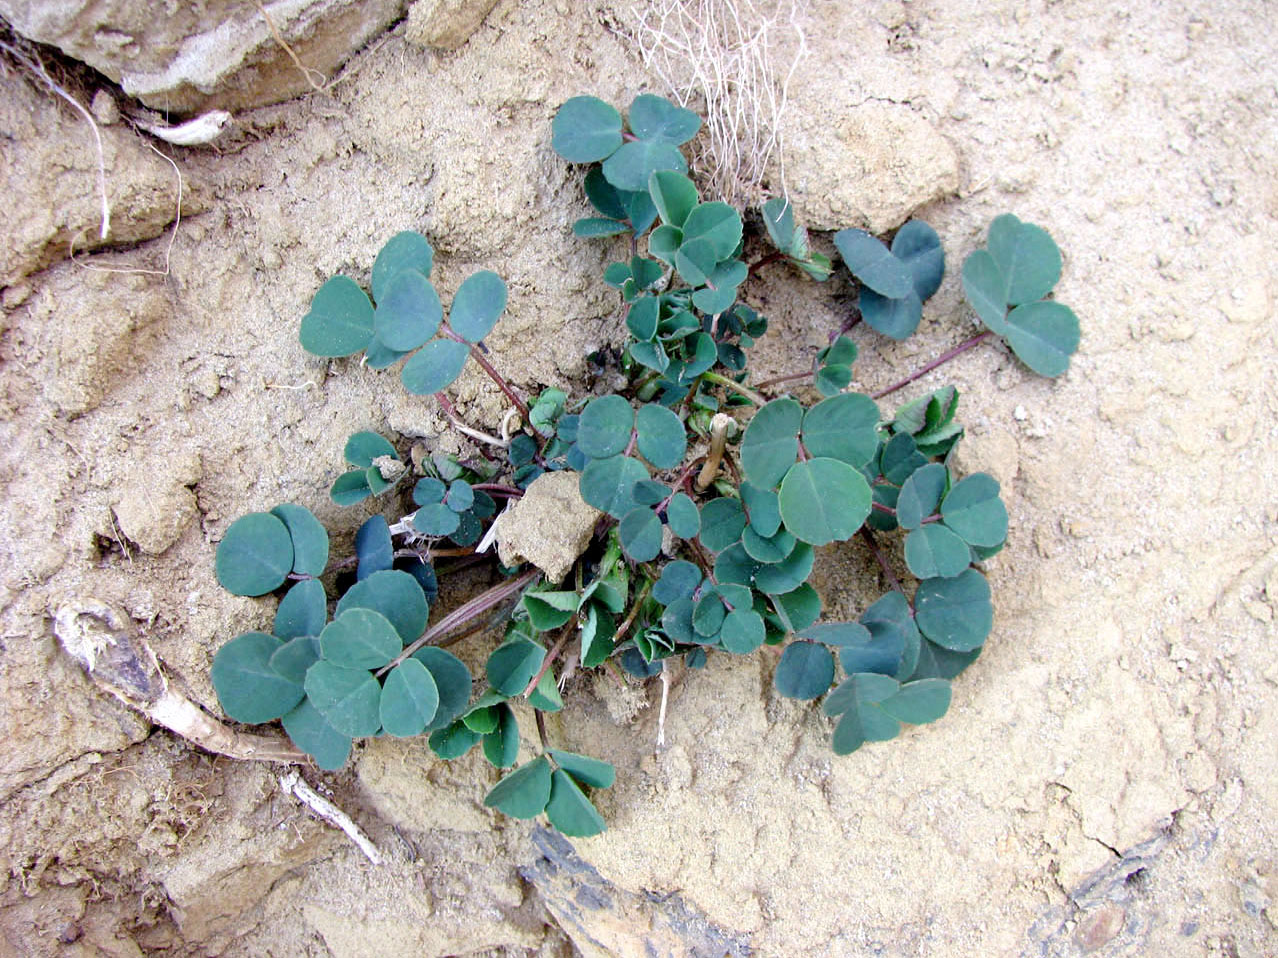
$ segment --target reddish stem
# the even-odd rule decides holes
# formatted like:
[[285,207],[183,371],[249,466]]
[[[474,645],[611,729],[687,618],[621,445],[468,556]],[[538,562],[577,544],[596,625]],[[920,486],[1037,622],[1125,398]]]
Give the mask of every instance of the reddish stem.
[[752,276],[763,267],[772,263],[780,261],[786,258],[786,254],[779,251],[775,251],[764,256],[749,266],[748,276]]
[[905,378],[871,395],[876,400],[884,397],[906,386],[979,344],[992,335],[991,331],[987,330],[970,338],[914,372]]
[[905,594],[901,584],[879,547],[873,534],[868,527],[864,526],[860,529],[860,534],[866,542],[874,555],[893,589]]

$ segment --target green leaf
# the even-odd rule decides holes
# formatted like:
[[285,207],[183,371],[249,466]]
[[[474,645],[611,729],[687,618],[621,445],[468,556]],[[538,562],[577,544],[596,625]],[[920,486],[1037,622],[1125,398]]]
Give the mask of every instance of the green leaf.
[[655,171],[672,170],[681,173],[687,173],[687,163],[679,149],[671,144],[654,140],[637,140],[624,143],[603,162],[603,172],[608,181],[620,190],[635,192],[646,192],[649,179]]
[[951,687],[949,682],[939,677],[904,683],[896,694],[880,703],[882,710],[899,721],[915,725],[925,724],[938,720],[947,712],[951,701]]
[[421,506],[441,504],[447,494],[447,487],[444,481],[428,476],[418,480],[413,491],[413,500],[416,505]]
[[468,669],[458,658],[445,650],[426,645],[411,656],[427,668],[435,684],[439,698],[439,703],[434,717],[423,731],[431,732],[449,725],[466,710],[472,688],[472,679]]
[[318,636],[327,621],[326,595],[322,584],[316,579],[299,581],[287,591],[277,609],[272,630],[275,637],[285,641],[301,636]]
[[478,343],[490,334],[507,304],[507,289],[505,283],[495,272],[485,270],[474,273],[461,283],[453,299],[449,313],[448,322],[453,331],[470,343]]
[[406,356],[409,352],[390,349],[375,336],[367,348],[363,361],[364,365],[371,369],[379,370],[387,368]]
[[934,678],[953,679],[973,663],[980,656],[982,648],[977,648],[969,652],[954,652],[937,645],[929,640],[922,639],[915,665],[910,671],[909,678],[915,680]]
[[673,469],[681,463],[687,448],[686,432],[683,423],[673,411],[657,403],[647,403],[639,408],[634,420],[637,437],[637,447],[640,454],[657,469]]
[[819,617],[821,609],[821,601],[817,591],[807,582],[787,593],[770,595],[769,598],[784,629],[789,632],[797,632],[813,624]]
[[475,503],[475,494],[470,484],[462,480],[454,480],[449,486],[445,504],[455,512],[461,513],[469,511]]
[[566,609],[559,608],[544,600],[552,593],[526,593],[520,601],[528,614],[530,623],[538,631],[547,631],[564,626],[575,613],[575,603],[572,608]]
[[824,396],[832,396],[838,393],[849,385],[852,379],[852,371],[850,366],[835,364],[828,364],[819,368],[814,377],[814,387]]
[[685,344],[691,344],[691,356],[687,361],[680,381],[686,384],[713,366],[717,359],[718,354],[716,345],[712,337],[702,331],[692,335],[685,340]]
[[878,673],[894,677],[899,671],[904,651],[903,634],[894,632],[873,633],[861,623],[845,623],[856,628],[840,635],[839,652],[840,663],[847,674],[868,673]]
[[461,717],[461,721],[470,729],[484,735],[494,732],[498,729],[500,722],[500,715],[499,706],[504,704],[505,698],[494,690],[490,689],[477,700]]
[[380,717],[382,726],[387,734],[398,737],[410,737],[422,733],[435,717],[439,704],[439,694],[431,674],[421,662],[413,658],[407,658],[387,674],[382,690],[380,701]]
[[394,561],[394,548],[388,524],[382,515],[374,515],[364,522],[357,531],[355,539],[355,549],[357,560],[357,580],[363,580],[377,572],[391,569]]
[[429,277],[433,264],[433,249],[425,237],[415,231],[404,231],[395,235],[383,246],[374,263],[371,275],[371,286],[374,299],[380,304],[383,294],[391,280],[402,271],[409,270],[414,271],[425,277]]
[[304,575],[319,576],[327,564],[329,552],[329,540],[325,528],[309,510],[301,506],[289,503],[274,507],[270,513],[283,522],[291,538],[293,550],[292,572]]
[[883,243],[862,229],[845,229],[835,233],[834,242],[848,269],[863,286],[889,299],[902,299],[914,291],[914,283],[910,271],[902,261],[894,256]]
[[632,101],[627,119],[631,130],[638,138],[646,140],[658,140],[678,146],[692,139],[701,128],[701,119],[694,111],[679,107],[662,97],[650,94],[641,94]]
[[268,664],[274,672],[299,686],[303,685],[307,671],[320,657],[320,646],[317,638],[313,636],[300,636],[289,640],[271,654]]
[[1070,356],[1076,351],[1080,340],[1078,317],[1068,307],[1053,301],[1042,301],[1017,306],[1006,317],[1007,330],[1005,334],[1008,343],[1019,359],[1035,372],[1048,377],[1059,376],[1068,369]]
[[708,239],[695,239],[689,240],[685,238],[674,256],[674,266],[683,280],[693,286],[701,286],[705,284],[717,263],[715,248]]
[[946,467],[938,463],[930,463],[915,470],[902,484],[896,507],[898,525],[908,530],[919,528],[923,519],[935,513],[948,484],[949,474]]
[[673,640],[679,642],[690,643],[695,640],[695,633],[692,622],[694,604],[690,597],[677,599],[667,604],[661,618],[661,625],[664,632]]
[[368,670],[347,668],[322,659],[311,667],[306,676],[305,689],[307,696],[335,731],[354,738],[375,735],[380,728],[380,707],[381,686]]
[[550,748],[549,754],[561,768],[580,784],[592,788],[611,788],[615,781],[615,769],[612,764],[592,757]]
[[869,289],[861,291],[859,302],[862,317],[869,326],[879,333],[899,341],[906,339],[915,332],[922,318],[922,303],[912,288],[904,297],[894,299],[882,296]]
[[831,692],[823,704],[822,709],[827,716],[834,716],[863,707],[868,704],[877,704],[895,695],[900,688],[900,684],[889,676],[879,673],[858,673],[852,675]]
[[222,646],[214,656],[211,671],[211,679],[224,712],[233,720],[250,724],[258,724],[281,717],[300,701],[305,693],[300,685],[288,679],[270,667],[270,658],[284,644],[277,639],[261,632],[249,632],[239,636]]
[[880,741],[894,738],[900,731],[899,722],[880,707],[880,703],[894,695],[898,688],[897,682],[890,677],[874,674],[855,674],[839,686],[827,699],[824,707],[828,714],[842,714],[832,737],[832,750],[839,755],[850,754],[867,741]]
[[743,532],[741,542],[747,554],[760,563],[769,564],[781,563],[794,552],[797,540],[785,530],[780,528],[770,537],[761,536],[753,525],[749,525]]
[[736,608],[724,618],[719,634],[720,642],[728,652],[741,655],[752,653],[763,645],[766,633],[763,619],[759,614],[748,608]]
[[712,500],[701,508],[701,530],[699,535],[701,543],[712,552],[720,552],[739,541],[747,523],[746,517],[739,500],[724,497]]
[[898,433],[885,443],[880,462],[881,473],[890,483],[900,486],[918,469],[928,464],[927,458],[918,452],[917,444],[912,435],[904,433]]
[[319,767],[326,771],[336,771],[344,765],[351,749],[352,739],[334,729],[308,699],[303,699],[296,707],[282,717],[282,724],[287,734],[297,747],[311,756]]
[[344,448],[344,457],[349,464],[362,468],[372,467],[375,459],[382,457],[388,457],[399,459],[396,449],[390,442],[376,432],[361,431],[353,434],[348,438]]
[[601,833],[607,827],[602,817],[570,776],[563,769],[556,769],[552,775],[551,796],[545,810],[552,825],[562,834],[568,837],[589,837]]
[[594,217],[578,218],[574,223],[572,229],[574,236],[581,238],[600,238],[618,235],[629,231],[629,227],[626,223],[611,219]]
[[[862,613],[858,620],[871,632],[875,646],[901,649],[897,668],[891,673],[898,679],[903,679],[912,674],[918,662],[922,639],[914,622],[913,613],[909,603],[901,592],[893,590],[885,594]],[[870,668],[861,671],[875,671]]]
[[564,707],[562,696],[559,691],[553,669],[547,669],[536,687],[528,699],[529,703],[534,709],[544,712],[558,712]]
[[841,335],[829,346],[821,350],[818,354],[818,362],[825,363],[850,365],[857,359],[858,349],[854,341],[845,336]]
[[742,239],[742,221],[736,210],[727,203],[717,202],[700,203],[689,212],[682,226],[684,249],[690,243],[702,241],[708,244],[713,256],[714,263],[730,258],[736,250]]
[[517,638],[505,642],[494,650],[488,657],[486,669],[490,685],[501,694],[510,697],[522,694],[540,669],[545,659],[546,651],[541,645],[526,638]]
[[1005,542],[1008,529],[1008,516],[1000,495],[1000,484],[991,476],[984,473],[976,473],[961,480],[949,491],[941,505],[940,511],[945,525],[969,544],[980,547],[995,547]]
[[660,310],[660,299],[655,296],[642,296],[634,301],[627,312],[626,319],[627,328],[637,340],[646,341],[652,340],[657,333]]
[[378,340],[388,348],[401,353],[416,349],[432,337],[438,330],[443,317],[443,308],[438,295],[433,286],[421,273],[414,270],[404,270],[389,280],[378,303],[374,316],[374,330]]
[[870,511],[872,499],[870,487],[860,472],[843,462],[828,458],[815,458],[793,465],[782,483],[779,495],[780,509],[785,528],[798,539],[814,546],[849,539],[863,524]]
[[413,515],[413,526],[415,530],[428,536],[445,536],[450,535],[457,531],[461,523],[461,517],[444,503],[437,503],[420,507]]
[[304,349],[314,355],[329,358],[345,357],[365,349],[374,337],[374,309],[368,297],[355,281],[345,276],[334,276],[323,284],[313,298],[310,310],[301,322],[299,338]]
[[582,411],[578,424],[577,443],[584,454],[594,459],[604,459],[618,455],[625,449],[630,440],[635,421],[635,411],[621,395],[609,394],[591,400]]
[[326,626],[320,636],[321,651],[324,659],[336,665],[351,669],[377,669],[389,663],[403,649],[403,643],[393,624],[379,612],[363,608],[352,608],[338,614],[336,618]]
[[779,501],[776,492],[769,488],[762,488],[748,481],[740,484],[741,501],[745,509],[751,526],[757,535],[766,538],[775,535],[781,524]]
[[970,254],[964,262],[961,275],[966,298],[984,324],[994,333],[1005,336],[1009,330],[1005,319],[1007,311],[1006,281],[994,257],[987,250],[978,250]]
[[649,477],[647,471],[637,459],[619,455],[604,459],[594,459],[587,464],[580,477],[580,492],[586,502],[611,516],[619,519],[636,506],[633,494],[635,484]]
[[784,478],[798,456],[798,437],[803,417],[803,407],[793,399],[783,398],[769,402],[758,410],[745,430],[740,449],[741,464],[747,480],[763,489],[772,489]]
[[451,385],[460,375],[470,353],[467,344],[445,339],[438,339],[429,342],[409,358],[401,370],[401,380],[406,391],[414,395],[429,395],[440,391]]
[[425,630],[428,619],[429,609],[422,587],[414,576],[401,570],[383,570],[374,573],[350,587],[337,604],[335,615],[340,616],[351,609],[364,609],[378,612],[393,625],[403,645],[416,640]]
[[938,290],[944,274],[945,264],[944,253],[939,236],[930,225],[920,220],[910,220],[899,229],[893,240],[891,248],[892,254],[904,263],[913,280],[915,293],[920,301],[925,301]]
[[835,459],[859,468],[869,462],[877,449],[879,440],[878,426],[880,417],[878,406],[870,397],[857,393],[848,393],[830,397],[816,404],[804,414],[802,422],[802,443],[811,456]]
[[662,542],[662,524],[658,516],[648,507],[640,506],[631,510],[622,518],[618,530],[621,544],[627,556],[634,561],[639,562],[651,561],[660,554]]
[[[723,550],[716,558],[713,572],[716,579],[721,583],[732,583],[748,586],[755,585],[755,575],[764,566],[748,555],[741,544],[737,543]],[[783,588],[776,591],[788,591]]]
[[484,799],[484,806],[497,809],[510,817],[518,819],[532,819],[544,811],[551,794],[551,766],[546,757],[542,756],[508,774],[497,783]]
[[693,629],[701,638],[695,641],[713,641],[718,635],[727,613],[721,598],[715,590],[709,588],[700,599],[695,601],[692,618]]
[[777,665],[774,682],[779,693],[787,697],[802,700],[811,700],[817,698],[829,690],[834,677],[834,657],[827,648],[814,642],[801,640],[792,642],[786,647]]
[[676,560],[667,564],[662,570],[660,577],[653,587],[651,594],[653,598],[664,606],[668,606],[680,599],[689,599],[702,581],[702,573],[696,565],[686,560]]
[[232,594],[243,596],[259,596],[273,591],[284,583],[294,564],[294,547],[288,528],[281,519],[268,513],[251,513],[238,519],[229,526],[216,551],[215,572],[219,583]]
[[615,220],[625,220],[629,216],[620,194],[604,177],[601,169],[595,167],[588,171],[584,179],[584,190],[591,205],[605,217]]
[[663,225],[656,228],[650,235],[648,239],[648,253],[668,265],[675,266],[675,258],[682,242],[682,232],[674,226]]
[[920,579],[941,578],[954,578],[971,565],[971,556],[967,544],[957,535],[937,522],[915,529],[906,537],[904,551],[906,562],[912,574]]
[[771,240],[780,252],[789,254],[793,243],[795,228],[792,205],[786,197],[775,197],[764,203],[761,209],[764,224]]
[[957,577],[928,579],[920,584],[915,596],[915,619],[918,629],[929,639],[950,651],[969,652],[981,646],[992,629],[993,614],[988,583],[979,572],[969,569]]
[[480,734],[472,730],[459,720],[450,725],[432,732],[428,740],[429,747],[442,759],[452,760],[462,757],[483,738]]
[[498,714],[498,724],[497,729],[483,736],[482,746],[486,759],[496,768],[508,768],[513,766],[517,760],[519,745],[519,732],[516,717],[509,705],[503,703],[496,707]]
[[696,207],[698,200],[697,188],[688,177],[674,171],[659,171],[652,174],[648,184],[648,190],[664,224],[677,228],[682,227],[692,209]]
[[627,218],[636,237],[647,231],[655,221],[657,216],[657,210],[647,192],[646,188],[637,191],[621,192],[621,196],[627,211]]
[[1047,295],[1060,278],[1062,263],[1060,251],[1050,235],[1040,227],[1021,221],[1012,214],[1002,214],[992,222],[989,231],[988,249],[1004,277],[1004,301],[1013,306],[1038,300]]
[[552,121],[552,148],[569,163],[593,163],[607,158],[622,145],[622,118],[616,108],[593,96],[578,96],[568,100],[560,107]]
[[683,539],[692,539],[699,535],[701,527],[701,517],[694,502],[684,493],[676,493],[671,499],[667,507],[666,516],[669,527],[676,536]]
[[330,497],[337,504],[343,506],[350,506],[362,501],[372,495],[365,469],[358,469],[345,473],[337,478],[330,489]]
[[634,359],[646,367],[660,373],[665,372],[669,365],[669,358],[663,346],[659,343],[638,342],[631,345],[629,352]]
[[810,576],[814,561],[814,553],[811,547],[800,542],[792,550],[786,558],[777,563],[761,564],[753,575],[753,585],[762,592],[769,594],[787,593],[797,588]]

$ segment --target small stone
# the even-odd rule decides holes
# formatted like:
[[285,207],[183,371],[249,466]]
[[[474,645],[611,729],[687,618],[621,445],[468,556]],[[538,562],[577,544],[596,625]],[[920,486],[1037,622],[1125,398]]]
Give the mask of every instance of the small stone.
[[1091,953],[1101,948],[1113,940],[1122,929],[1127,912],[1116,904],[1108,904],[1088,914],[1080,921],[1074,937],[1083,953]]
[[604,514],[583,500],[578,489],[578,474],[570,472],[547,472],[532,482],[523,496],[496,520],[496,538],[501,562],[508,566],[527,561],[541,569],[552,584],[561,581],[590,542],[595,526]]
[[94,94],[90,108],[95,119],[100,125],[108,126],[120,121],[120,112],[117,102],[107,89],[99,89]]
[[464,44],[480,26],[496,4],[496,0],[417,0],[410,9],[404,38],[416,45],[447,51],[455,50]]

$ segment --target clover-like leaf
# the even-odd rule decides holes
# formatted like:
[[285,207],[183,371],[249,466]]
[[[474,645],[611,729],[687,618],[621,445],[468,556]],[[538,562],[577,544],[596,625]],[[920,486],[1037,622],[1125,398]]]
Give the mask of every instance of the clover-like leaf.
[[322,658],[332,664],[352,669],[377,669],[389,663],[403,648],[403,642],[391,621],[377,611],[363,608],[351,608],[338,614],[334,620],[326,626],[320,636]]
[[752,575],[753,585],[760,591],[767,594],[789,593],[798,587],[810,577],[814,561],[814,552],[810,545],[799,542],[782,561],[774,563],[760,563]]
[[834,677],[834,657],[826,647],[811,641],[799,640],[790,643],[783,652],[776,669],[774,683],[779,693],[787,697],[802,700],[811,700],[817,698],[829,690]]
[[686,432],[683,423],[673,411],[657,403],[648,403],[640,407],[634,418],[635,428],[637,432],[637,447],[640,454],[657,469],[673,469],[681,463],[687,448]]
[[921,579],[940,578],[953,578],[968,568],[971,563],[971,552],[963,539],[940,523],[924,525],[911,531],[906,538],[904,550],[906,562],[912,574]]
[[615,518],[622,518],[637,505],[633,492],[636,483],[648,478],[647,471],[639,460],[626,456],[616,455],[609,458],[591,460],[581,473],[579,487],[583,499],[589,504]]
[[374,338],[374,308],[368,297],[355,281],[348,277],[339,275],[331,278],[322,285],[313,298],[310,310],[300,324],[299,339],[304,349],[315,355],[328,358],[345,357],[364,350]]
[[363,469],[346,472],[335,480],[330,490],[330,497],[337,505],[348,506],[353,505],[369,497],[372,493],[367,476],[367,471]]
[[662,570],[661,576],[654,585],[651,593],[653,598],[665,607],[680,599],[690,598],[701,582],[703,576],[700,569],[694,564],[685,560],[676,560],[667,564]]
[[628,121],[631,131],[640,139],[657,140],[678,146],[692,139],[700,129],[702,120],[695,112],[675,105],[665,98],[650,94],[641,94],[633,100],[628,113]]
[[234,521],[228,528],[216,551],[215,571],[218,582],[232,594],[244,596],[259,596],[273,591],[282,585],[293,568],[295,558],[293,541],[288,528],[280,518],[269,513],[250,513]]
[[551,796],[545,810],[552,825],[566,837],[588,837],[601,833],[607,827],[602,817],[579,787],[563,769],[556,769],[552,774]]
[[686,494],[681,492],[675,494],[671,499],[667,507],[666,514],[667,523],[673,534],[683,539],[691,539],[698,536],[701,528],[701,516],[695,504]]
[[306,694],[331,727],[339,733],[355,738],[373,735],[380,729],[380,707],[381,686],[368,670],[347,668],[322,659],[312,666],[306,675],[305,688]]
[[459,720],[447,726],[436,730],[430,734],[428,741],[429,746],[441,759],[452,760],[462,757],[481,741],[482,735],[474,731]]
[[582,411],[577,428],[577,443],[584,454],[594,459],[605,459],[620,454],[629,443],[635,421],[635,411],[621,395],[609,394],[591,400]]
[[502,695],[512,696],[521,695],[540,669],[546,654],[545,648],[528,638],[515,638],[500,645],[489,656],[486,667],[489,684]]
[[414,395],[428,395],[441,391],[453,383],[460,375],[470,354],[467,344],[445,339],[437,339],[427,343],[410,357],[401,370],[401,380],[406,391]]
[[1077,349],[1080,339],[1080,331],[1077,316],[1067,306],[1053,301],[1040,301],[1017,306],[1007,316],[1005,338],[1017,357],[1035,372],[1048,377],[1058,377],[1068,369],[1070,358]]
[[550,749],[549,754],[561,768],[580,784],[592,788],[611,788],[615,781],[615,769],[612,764],[592,757],[556,749]]
[[614,220],[625,220],[629,216],[621,193],[604,177],[601,169],[595,167],[586,173],[583,184],[587,198],[593,207],[605,217]]
[[766,637],[766,632],[763,618],[756,612],[749,608],[735,608],[724,617],[719,633],[719,640],[726,651],[741,655],[752,653],[762,646]]
[[626,315],[627,328],[635,339],[642,341],[650,341],[657,335],[660,310],[660,298],[653,296],[642,296],[631,303]]
[[741,464],[747,479],[759,488],[770,489],[780,483],[796,460],[798,452],[798,437],[804,414],[803,407],[793,399],[783,398],[769,402],[758,410],[745,430],[740,447]]
[[341,768],[349,755],[352,743],[351,737],[340,733],[331,726],[320,711],[307,699],[303,699],[297,706],[283,716],[282,723],[286,732],[297,747],[310,755],[322,770],[335,771]]
[[306,635],[290,639],[272,653],[268,663],[273,671],[299,686],[303,685],[306,673],[309,669],[320,657],[320,646],[317,636]]
[[649,180],[653,173],[665,170],[671,170],[682,174],[687,172],[687,163],[679,149],[672,144],[658,140],[636,140],[625,143],[605,160],[602,167],[604,175],[610,183],[620,190],[646,193]]
[[961,274],[966,298],[984,324],[997,335],[1006,335],[1008,330],[1005,317],[1007,313],[1006,282],[994,257],[986,250],[978,250],[970,254],[964,262]]
[[1013,214],[1004,214],[995,218],[989,229],[988,250],[1000,269],[1004,283],[1004,301],[1014,306],[1039,300],[1050,292],[1060,278],[1062,263],[1059,248],[1048,233],[1036,225],[1022,222]]
[[485,806],[496,809],[513,818],[520,819],[533,819],[544,810],[550,798],[552,777],[550,764],[546,756],[541,756],[508,774],[495,785],[484,799]]
[[821,613],[821,601],[817,591],[807,582],[787,593],[771,595],[768,597],[783,628],[788,632],[796,632],[806,628],[816,622]]
[[478,343],[492,331],[507,303],[507,289],[505,283],[495,272],[484,270],[473,274],[463,281],[455,294],[449,311],[448,322],[454,332],[469,343]]
[[514,766],[518,756],[519,740],[518,724],[513,710],[504,702],[495,707],[498,719],[497,728],[483,736],[482,749],[487,760],[496,768],[508,768]]
[[939,463],[929,463],[912,472],[902,485],[896,507],[898,524],[904,529],[910,530],[918,528],[924,519],[934,514],[948,485],[949,475],[947,468]]
[[885,297],[870,289],[862,290],[859,301],[862,317],[868,325],[876,331],[898,341],[906,339],[915,332],[922,318],[922,302],[912,288],[901,298]]
[[622,547],[628,557],[637,562],[651,561],[659,555],[661,550],[663,526],[660,519],[651,508],[640,506],[631,510],[622,518],[618,528],[618,532]]
[[664,224],[674,228],[681,228],[698,202],[698,195],[695,185],[686,175],[672,171],[660,171],[652,173],[648,185],[648,191]]
[[802,443],[811,456],[835,459],[860,468],[870,461],[878,447],[879,437],[878,428],[880,413],[877,405],[870,397],[857,393],[845,393],[825,399],[807,410],[802,419]]
[[920,301],[925,301],[937,291],[944,275],[945,261],[943,250],[939,236],[930,225],[920,220],[910,220],[900,228],[893,239],[891,247],[892,254],[904,263],[913,280],[915,293]]
[[917,725],[929,723],[938,720],[948,711],[951,699],[951,687],[949,682],[939,677],[903,683],[894,695],[880,703],[879,707],[890,716],[902,722]]
[[351,434],[344,447],[344,457],[349,464],[365,469],[372,466],[376,458],[384,457],[399,458],[395,447],[381,435],[370,431],[362,431]]
[[412,658],[420,662],[430,673],[438,693],[439,701],[435,715],[423,731],[430,732],[446,727],[465,711],[470,698],[472,687],[472,679],[469,671],[461,660],[445,650],[430,646],[426,646],[413,653]]
[[747,523],[746,515],[739,500],[724,497],[712,500],[703,506],[701,512],[701,530],[699,535],[701,543],[712,552],[720,552],[739,541]]
[[374,299],[380,304],[389,283],[402,271],[414,271],[424,277],[429,277],[433,264],[433,249],[425,237],[415,231],[403,231],[392,237],[377,254],[371,273],[371,286]]
[[895,695],[900,687],[897,681],[889,676],[873,673],[858,673],[851,676],[830,694],[823,705],[823,710],[828,714],[841,716],[833,734],[831,745],[836,755],[850,754],[867,741],[880,741],[894,738],[900,731],[899,722],[881,707],[881,703]]
[[366,609],[380,613],[393,625],[403,644],[415,641],[425,630],[429,613],[429,609],[424,592],[417,578],[405,571],[392,569],[377,571],[352,585],[337,604],[335,614],[339,616],[350,609]]
[[690,211],[682,226],[684,249],[691,243],[702,242],[708,244],[715,264],[730,257],[741,242],[743,226],[740,216],[734,208],[723,202],[713,201],[699,204]]
[[301,636],[318,636],[327,620],[326,595],[322,584],[316,579],[298,581],[287,591],[277,608],[272,631],[275,637],[285,641]]
[[1008,514],[1000,496],[1000,485],[993,477],[983,473],[976,473],[959,481],[945,497],[940,509],[944,524],[970,545],[981,547],[998,546],[1005,541],[1008,529]]
[[417,270],[403,270],[388,281],[378,302],[374,316],[374,329],[377,339],[388,349],[402,353],[418,348],[436,334],[443,317],[443,307],[433,285]]
[[439,704],[439,694],[431,672],[418,659],[408,658],[387,673],[383,686],[379,706],[381,724],[386,733],[398,737],[410,737],[422,733],[435,717]]
[[211,679],[224,712],[232,719],[249,724],[258,724],[278,718],[293,708],[305,694],[302,686],[271,668],[270,659],[284,644],[278,638],[258,632],[249,632],[236,637],[222,646],[214,656],[211,671]]
[[[885,594],[862,613],[858,620],[871,632],[872,640],[876,648],[895,648],[900,650],[896,669],[890,673],[900,681],[912,675],[918,662],[921,645],[924,641],[915,625],[913,612],[908,601],[900,591],[892,590]],[[859,671],[879,671],[876,669],[862,669]]]
[[574,236],[587,239],[616,236],[629,231],[629,227],[625,222],[604,218],[589,217],[580,218],[574,222],[572,229]]
[[871,509],[872,495],[870,487],[861,473],[847,463],[828,458],[813,458],[796,464],[790,469],[780,487],[779,499],[781,515],[786,529],[801,541],[815,546],[848,539],[862,526]]
[[983,645],[992,628],[993,614],[988,583],[980,573],[969,568],[957,577],[928,579],[920,584],[915,596],[916,624],[923,635],[941,647],[957,652],[969,652]]
[[861,229],[844,229],[835,234],[834,243],[849,270],[863,286],[889,299],[901,299],[914,292],[914,281],[909,268],[880,241]]
[[269,512],[283,522],[291,538],[293,550],[293,560],[292,571],[301,575],[320,576],[327,564],[329,552],[329,540],[325,528],[309,510],[296,504],[286,503],[273,508]]
[[552,148],[570,163],[593,163],[607,158],[623,144],[621,114],[614,107],[593,96],[578,96],[568,100],[560,107],[552,121]]
[[357,580],[363,580],[377,572],[391,569],[394,561],[394,547],[388,525],[384,517],[380,515],[370,516],[357,530],[354,543],[357,560]]

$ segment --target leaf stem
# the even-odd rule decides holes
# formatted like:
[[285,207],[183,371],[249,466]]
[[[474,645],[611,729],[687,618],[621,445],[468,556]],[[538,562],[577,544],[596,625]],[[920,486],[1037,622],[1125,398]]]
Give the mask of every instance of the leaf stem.
[[470,354],[520,412],[525,422],[529,421],[529,411],[527,405],[518,396],[506,381],[486,359],[476,345],[470,344]]
[[433,642],[446,633],[499,604],[541,575],[541,570],[534,567],[509,580],[494,586],[455,609],[427,630],[389,663],[375,674],[379,677],[392,669],[421,648]]
[[748,276],[753,276],[763,267],[772,263],[780,261],[786,258],[787,254],[780,251],[773,251],[751,264],[748,269]]
[[865,540],[879,564],[893,589],[904,594],[904,590],[898,578],[880,549],[876,539],[868,526],[862,526],[860,533],[861,537]]
[[524,490],[511,486],[498,483],[480,483],[471,485],[472,490],[476,490],[492,492],[514,498],[521,498],[524,494]]
[[775,377],[756,384],[755,388],[760,389],[813,376],[816,372],[811,369],[800,372],[793,373]]
[[872,394],[873,399],[878,400],[908,385],[961,354],[973,348],[992,335],[991,330],[986,330],[966,340],[901,380]]
[[536,689],[544,676],[561,653],[572,635],[576,624],[575,615],[562,629],[559,637],[544,659],[541,667],[522,693],[524,698],[530,697]]
[[753,390],[721,374],[709,371],[701,375],[706,380],[730,389],[743,396],[758,406],[766,405],[768,400]]
[[547,731],[543,712],[539,710],[534,710],[537,729],[541,746],[543,750],[549,750]]

